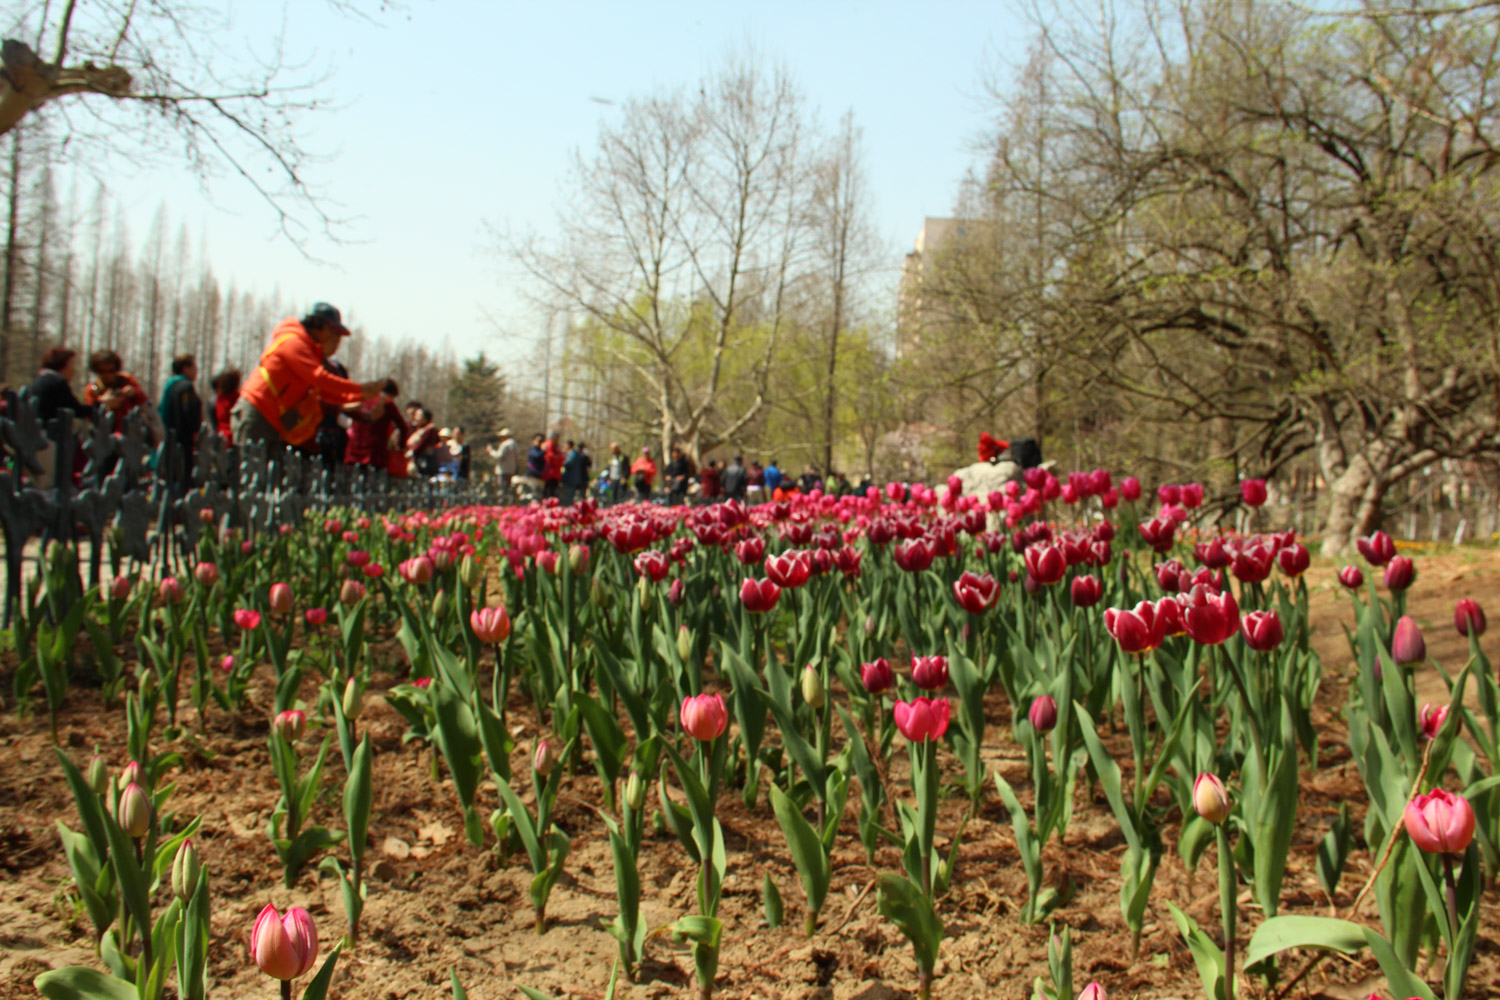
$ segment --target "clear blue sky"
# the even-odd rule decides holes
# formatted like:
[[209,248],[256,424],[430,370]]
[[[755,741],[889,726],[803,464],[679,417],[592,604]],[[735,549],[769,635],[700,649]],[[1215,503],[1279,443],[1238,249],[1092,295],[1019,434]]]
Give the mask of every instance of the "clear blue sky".
[[[892,296],[900,255],[909,249],[924,217],[950,214],[959,177],[974,160],[972,145],[994,111],[978,99],[983,72],[1020,61],[1031,32],[1019,14],[1002,4],[926,2],[500,3],[418,0],[369,24],[334,13],[323,3],[300,0],[287,9],[288,53],[332,67],[327,90],[339,107],[306,121],[309,147],[327,155],[310,176],[353,222],[348,246],[312,241],[309,252],[334,266],[312,265],[275,232],[275,220],[246,186],[227,176],[213,180],[207,198],[184,166],[168,159],[145,171],[115,171],[107,183],[126,208],[138,239],[164,201],[174,228],[185,220],[196,241],[201,230],[220,281],[306,300],[330,300],[377,333],[448,341],[461,356],[482,348],[509,361],[524,356],[537,329],[523,296],[522,281],[497,255],[485,223],[516,233],[550,233],[571,150],[592,148],[600,124],[619,112],[590,98],[617,100],[696,82],[730,48],[747,44],[790,68],[820,119],[830,127],[847,108],[863,128],[875,222],[890,251]],[[263,48],[283,17],[276,5],[240,3],[235,15],[247,38]]]

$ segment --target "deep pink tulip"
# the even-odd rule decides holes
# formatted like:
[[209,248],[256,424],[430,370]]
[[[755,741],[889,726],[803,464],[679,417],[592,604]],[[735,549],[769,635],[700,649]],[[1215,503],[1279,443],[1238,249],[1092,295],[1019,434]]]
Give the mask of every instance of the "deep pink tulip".
[[754,536],[740,540],[735,546],[735,557],[743,565],[754,565],[763,561],[765,557],[765,540],[759,536]]
[[1175,484],[1163,484],[1158,486],[1157,493],[1158,499],[1163,506],[1176,505],[1181,502],[1182,492],[1182,487]]
[[1275,549],[1265,544],[1250,544],[1239,549],[1234,555],[1230,565],[1230,572],[1240,581],[1246,583],[1261,583],[1269,577],[1275,558]]
[[1138,478],[1130,475],[1122,480],[1120,486],[1120,494],[1123,499],[1127,501],[1132,502],[1139,500],[1141,496],[1141,485]]
[[130,593],[132,582],[130,578],[123,576],[119,576],[100,587],[105,590],[105,598],[117,601],[126,599]]
[[1143,540],[1157,553],[1164,553],[1171,549],[1175,539],[1176,523],[1169,519],[1158,517],[1139,524],[1138,528]]
[[1283,573],[1294,578],[1300,576],[1306,572],[1310,565],[1310,554],[1304,545],[1296,542],[1277,551],[1277,562]]
[[1415,568],[1412,560],[1405,556],[1394,556],[1386,565],[1384,575],[1384,583],[1388,590],[1397,592],[1407,590],[1415,579]]
[[1156,607],[1150,602],[1142,601],[1133,609],[1106,609],[1104,616],[1106,628],[1124,652],[1132,654],[1146,653],[1159,647],[1164,637],[1156,612]]
[[[1102,586],[1100,580],[1094,575],[1082,575],[1074,578],[1070,583],[1070,595],[1072,602],[1075,606],[1085,608],[1095,606],[1102,598]],[[1108,545],[1108,543],[1095,543],[1099,545]]]
[[867,691],[873,695],[878,695],[892,688],[895,682],[895,674],[889,662],[883,657],[872,662],[861,664],[861,679]]
[[1266,479],[1247,479],[1240,482],[1242,500],[1246,506],[1257,508],[1265,504],[1267,500]]
[[319,626],[325,623],[328,618],[328,611],[323,608],[310,608],[305,611],[304,617],[307,624],[313,626]]
[[1180,595],[1161,598],[1155,602],[1156,625],[1164,638],[1183,635],[1187,632],[1184,618],[1185,606]]
[[199,562],[194,569],[194,577],[200,585],[211,588],[219,581],[220,575],[217,565],[211,562]]
[[782,589],[794,589],[805,585],[810,578],[812,571],[811,560],[807,552],[796,550],[791,550],[776,556],[765,558],[765,569],[767,576]]
[[186,597],[186,593],[179,580],[174,577],[168,576],[161,580],[159,586],[159,596],[164,604],[176,605],[182,602]]
[[1025,550],[1024,560],[1028,574],[1040,585],[1052,585],[1061,581],[1066,572],[1067,564],[1062,546],[1053,544],[1035,543]]
[[[425,554],[401,562],[398,567],[401,576],[409,583],[416,585],[424,585],[430,582],[434,573],[434,564]],[[367,575],[370,567],[365,568]]]
[[1426,794],[1417,796],[1406,806],[1403,817],[1405,827],[1413,842],[1423,851],[1441,854],[1461,854],[1468,848],[1474,834],[1477,819],[1470,804],[1464,797],[1441,788],[1437,788]]
[[425,690],[429,689],[434,678],[430,677],[421,677],[412,679],[411,684],[418,689]]
[[1240,626],[1248,646],[1258,652],[1269,652],[1279,647],[1284,638],[1283,626],[1276,611],[1253,611],[1244,615]]
[[1392,639],[1391,652],[1392,660],[1399,665],[1410,665],[1423,662],[1426,658],[1425,641],[1419,626],[1410,615],[1403,615],[1397,622]]
[[978,614],[994,606],[998,597],[999,585],[992,575],[988,573],[975,574],[966,570],[953,585],[953,591],[956,601],[963,610],[972,614]]
[[365,577],[373,579],[378,579],[383,577],[384,569],[382,565],[378,563],[371,563],[362,567],[362,572]]
[[1476,636],[1483,636],[1487,626],[1485,615],[1483,610],[1477,602],[1466,597],[1457,602],[1454,613],[1454,625],[1460,635],[1466,637],[1472,634]]
[[922,572],[930,567],[935,557],[935,549],[931,542],[924,538],[913,538],[896,544],[894,551],[894,559],[899,568],[907,572]]
[[1201,565],[1210,569],[1220,569],[1228,567],[1233,558],[1221,539],[1214,538],[1205,543],[1201,542],[1196,544],[1194,549],[1195,555]]
[[780,587],[769,579],[758,580],[748,577],[742,584],[740,590],[740,598],[747,611],[754,613],[761,613],[769,611],[775,607],[781,592]]
[[269,903],[257,917],[251,933],[250,946],[255,964],[266,975],[284,982],[297,979],[312,969],[318,953],[318,935],[312,919],[306,910],[297,906],[290,907],[284,917]]
[[1058,715],[1056,700],[1050,695],[1044,695],[1038,697],[1032,702],[1028,712],[1028,720],[1038,733],[1048,733],[1056,726]]
[[1371,566],[1385,566],[1396,556],[1394,543],[1390,536],[1383,531],[1376,531],[1371,536],[1356,538],[1356,548]]
[[1445,705],[1435,705],[1427,702],[1422,708],[1419,714],[1420,727],[1425,737],[1429,739],[1435,739],[1445,723],[1449,714],[1449,707]]
[[685,697],[680,708],[680,721],[683,729],[700,742],[709,742],[721,735],[726,729],[728,720],[727,711],[722,695],[716,693]]
[[1357,589],[1364,584],[1364,574],[1358,567],[1351,564],[1342,568],[1338,574],[1338,581],[1345,587],[1351,590]]
[[555,575],[557,571],[559,562],[559,553],[552,549],[545,549],[536,553],[535,560],[538,568],[543,572],[549,575]]
[[1212,594],[1206,588],[1194,587],[1184,598],[1183,623],[1188,634],[1197,642],[1203,645],[1216,645],[1225,642],[1239,630],[1240,622],[1239,608],[1231,592]]
[[1198,483],[1190,483],[1181,486],[1181,505],[1188,509],[1196,509],[1201,507],[1204,499],[1204,491],[1202,485]]
[[649,550],[641,553],[634,561],[635,568],[640,576],[648,578],[653,582],[661,582],[670,572],[671,564],[667,555],[659,550]]
[[243,630],[252,630],[258,628],[261,623],[261,616],[259,612],[249,609],[237,609],[233,614],[233,619],[236,626]]
[[950,722],[951,706],[946,698],[930,699],[926,697],[919,697],[910,702],[897,701],[894,707],[894,718],[898,731],[911,742],[921,742],[940,739],[945,733]]
[[505,640],[511,632],[511,622],[505,607],[487,607],[471,611],[470,624],[475,636],[482,642],[489,644],[497,644]]
[[940,655],[926,656],[913,656],[911,663],[912,680],[920,688],[931,691],[940,690],[948,683],[949,669],[946,657]]

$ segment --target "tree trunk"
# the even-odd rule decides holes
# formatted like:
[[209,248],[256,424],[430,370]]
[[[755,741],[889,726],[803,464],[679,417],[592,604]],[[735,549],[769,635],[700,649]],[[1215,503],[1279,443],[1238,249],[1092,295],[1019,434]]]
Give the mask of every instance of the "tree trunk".
[[1389,484],[1364,455],[1358,455],[1351,461],[1345,471],[1328,485],[1329,510],[1323,533],[1322,553],[1330,557],[1337,557],[1347,551],[1356,537],[1369,534],[1380,526],[1382,511],[1382,502]]
[[17,244],[21,175],[22,132],[16,129],[12,136],[11,164],[7,202],[8,215],[6,243],[3,268],[3,286],[0,290],[0,380],[10,381],[10,369],[15,300],[20,251]]

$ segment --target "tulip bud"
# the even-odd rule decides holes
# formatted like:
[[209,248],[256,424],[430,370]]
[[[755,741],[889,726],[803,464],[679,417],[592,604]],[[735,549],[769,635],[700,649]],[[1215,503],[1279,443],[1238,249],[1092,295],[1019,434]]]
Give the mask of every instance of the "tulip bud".
[[1449,714],[1449,706],[1427,703],[1422,708],[1419,715],[1420,728],[1427,739],[1435,739],[1445,724]]
[[1392,640],[1391,653],[1392,659],[1396,664],[1405,666],[1420,663],[1426,659],[1425,641],[1418,625],[1409,615],[1404,615],[1397,621]]
[[1055,699],[1049,695],[1042,695],[1033,701],[1028,712],[1028,719],[1035,730],[1039,733],[1047,733],[1056,727],[1058,712]]
[[1338,580],[1345,587],[1352,590],[1361,587],[1364,583],[1364,574],[1357,566],[1349,565],[1342,568],[1338,574]]
[[460,563],[459,576],[463,585],[470,590],[476,589],[483,580],[483,566],[473,555],[465,555]]
[[117,810],[117,821],[126,834],[133,839],[139,839],[145,836],[149,830],[151,818],[151,803],[144,789],[132,780],[121,794]]
[[145,784],[144,771],[140,763],[132,760],[123,767],[117,779],[117,788],[123,789],[131,784]]
[[820,673],[812,664],[808,664],[803,671],[801,682],[801,688],[804,699],[809,706],[816,710],[821,709],[826,702],[826,694]]
[[1483,611],[1479,604],[1472,599],[1466,598],[1458,601],[1455,607],[1454,618],[1455,628],[1460,635],[1466,637],[1472,634],[1476,636],[1482,636],[1486,630],[1487,622]]
[[290,586],[284,582],[272,584],[269,591],[268,602],[270,610],[273,614],[285,616],[293,611],[293,596]]
[[351,677],[347,682],[342,695],[341,706],[344,716],[351,721],[357,721],[363,713],[363,691],[357,678]]
[[593,603],[603,610],[607,611],[613,606],[614,594],[610,587],[604,584],[601,577],[596,576],[593,580],[591,588],[591,598]]
[[305,732],[306,722],[306,714],[298,710],[289,710],[278,713],[273,722],[274,729],[282,738],[289,743],[299,740]]
[[867,636],[873,636],[877,628],[877,622],[873,613],[869,613],[864,621],[864,631]]
[[88,785],[96,794],[103,795],[107,792],[109,781],[107,767],[102,756],[95,752],[90,760],[85,773],[85,778]]
[[641,576],[638,581],[637,587],[641,609],[643,613],[648,614],[654,609],[654,591],[650,584],[650,579],[646,576]]
[[225,654],[220,661],[220,668],[226,673],[231,672],[234,668],[236,660],[233,654]]
[[195,567],[194,572],[195,578],[202,586],[211,588],[218,582],[220,575],[217,565],[210,562],[199,562]]
[[684,586],[681,577],[673,580],[668,592],[668,602],[675,607],[681,605],[684,594]]
[[680,658],[685,662],[690,659],[693,643],[693,637],[686,625],[680,627],[677,639],[677,648]]
[[1230,813],[1230,803],[1227,791],[1223,783],[1216,775],[1209,773],[1201,773],[1195,781],[1193,793],[1193,800],[1195,808],[1200,815],[1211,823],[1219,824],[1225,821]]
[[1394,556],[1386,566],[1384,573],[1384,581],[1386,588],[1394,592],[1404,591],[1410,587],[1415,578],[1415,565],[1409,557],[1401,556]]
[[450,601],[445,589],[440,589],[434,598],[431,607],[432,613],[435,619],[440,619],[444,617],[448,610]]
[[575,575],[584,575],[588,571],[590,559],[590,548],[586,545],[576,544],[571,546],[568,553],[570,570]]
[[253,927],[250,940],[251,953],[258,968],[268,976],[286,982],[296,979],[310,971],[314,964],[318,951],[318,938],[315,925],[306,910],[300,907],[290,907],[284,917],[269,903],[258,916]]
[[645,784],[638,772],[632,770],[625,785],[624,798],[628,806],[635,811],[639,811],[644,806],[646,791]]
[[340,592],[340,602],[346,606],[351,606],[355,604],[365,596],[365,587],[360,581],[350,579],[343,582]]
[[163,603],[173,605],[179,604],[186,596],[180,582],[174,577],[169,576],[162,579],[159,585],[159,595]]
[[1107,995],[1104,987],[1097,982],[1090,982],[1080,994],[1077,1000],[1107,1000]]
[[328,611],[323,608],[310,608],[304,613],[304,617],[307,624],[314,627],[323,625],[327,621],[328,615]]
[[1465,852],[1473,838],[1476,825],[1476,816],[1471,805],[1464,796],[1452,793],[1442,788],[1435,788],[1431,792],[1416,796],[1405,806],[1403,822],[1409,836],[1421,850],[1431,853],[1460,855]]
[[192,895],[197,885],[201,869],[201,860],[191,838],[182,842],[173,860],[171,876],[171,885],[174,895],[185,903]]
[[539,741],[536,745],[533,757],[533,767],[536,772],[544,777],[548,776],[553,770],[557,762],[557,755],[551,743],[544,739]]
[[131,588],[131,579],[122,575],[100,586],[106,599],[118,601],[126,599],[129,595]]

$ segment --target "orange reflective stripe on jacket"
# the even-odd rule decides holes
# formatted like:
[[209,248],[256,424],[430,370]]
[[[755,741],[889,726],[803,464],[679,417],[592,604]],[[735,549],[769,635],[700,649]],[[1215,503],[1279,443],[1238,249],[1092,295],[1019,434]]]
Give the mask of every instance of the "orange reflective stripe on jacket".
[[273,333],[272,341],[242,388],[241,395],[250,401],[278,431],[287,444],[299,445],[312,438],[322,418],[322,402],[338,405],[362,401],[363,395],[359,384],[333,374],[324,368],[322,350],[295,318],[282,320]]

